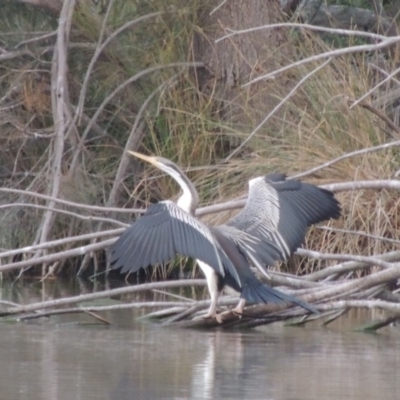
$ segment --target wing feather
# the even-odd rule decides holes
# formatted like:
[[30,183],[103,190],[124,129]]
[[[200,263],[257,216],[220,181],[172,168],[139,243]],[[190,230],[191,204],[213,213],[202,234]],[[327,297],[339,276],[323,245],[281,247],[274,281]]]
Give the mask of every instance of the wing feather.
[[180,208],[174,202],[166,201],[151,205],[145,214],[126,230],[116,242],[110,248],[112,269],[122,268],[122,272],[135,272],[150,265],[161,264],[170,261],[178,254],[200,260],[212,267],[219,274],[224,276],[227,271],[240,283],[234,265],[221,248],[208,227]]
[[[271,265],[271,259],[275,261],[287,259],[304,241],[308,226],[332,218],[338,218],[340,214],[340,205],[331,192],[313,185],[294,180],[286,180],[285,175],[277,173],[253,179],[249,183],[249,195],[244,209],[228,222],[227,226],[259,239],[259,243],[255,246],[251,241],[244,236],[238,241],[244,253],[253,251],[252,255],[260,262],[265,265]],[[233,230],[232,237],[236,237]]]

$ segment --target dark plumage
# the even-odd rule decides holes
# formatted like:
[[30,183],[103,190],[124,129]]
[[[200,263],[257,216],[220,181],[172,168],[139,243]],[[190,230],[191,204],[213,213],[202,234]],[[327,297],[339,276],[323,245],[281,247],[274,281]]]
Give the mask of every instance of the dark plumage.
[[224,225],[209,227],[193,216],[199,198],[194,187],[183,172],[169,160],[157,157],[150,157],[131,152],[135,156],[147,161],[166,172],[178,182],[184,192],[176,204],[170,201],[165,201],[149,206],[147,212],[125,231],[121,236],[110,248],[112,268],[121,268],[122,272],[135,271],[147,266],[171,261],[177,254],[196,259],[206,276],[211,298],[211,305],[207,317],[216,316],[216,305],[218,296],[223,286],[229,286],[240,293],[241,300],[235,311],[242,312],[245,302],[257,303],[279,302],[286,301],[294,303],[312,312],[316,311],[309,305],[260,282],[250,268],[250,261],[264,274],[267,267],[277,261],[286,259],[303,243],[308,226],[321,221],[340,217],[340,205],[331,192],[312,185],[293,180],[287,180],[283,174],[273,174],[253,179],[249,183],[249,193],[246,205],[242,211]]
[[214,267],[217,273],[224,275],[228,273],[239,284],[236,269],[230,259],[215,241],[212,233],[207,226],[170,201],[162,201],[149,207],[144,215],[140,218],[123,233],[116,243],[110,247],[112,267],[116,269],[121,268],[121,272],[135,272],[144,267],[157,264],[162,264],[172,260],[178,254],[200,260]]
[[262,240],[256,245],[242,246],[242,250],[249,256],[249,251],[253,250],[253,255],[258,261],[258,267],[271,265],[276,261],[284,261],[299,247],[304,243],[307,227],[331,218],[338,219],[341,213],[340,204],[331,192],[322,188],[295,180],[286,180],[285,175],[276,173],[251,180],[247,203],[243,210],[225,224]]

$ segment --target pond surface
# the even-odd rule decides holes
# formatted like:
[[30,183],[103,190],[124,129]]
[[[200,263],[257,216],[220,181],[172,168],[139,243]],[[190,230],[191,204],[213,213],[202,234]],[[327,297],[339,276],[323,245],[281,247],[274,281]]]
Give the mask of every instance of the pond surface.
[[[125,311],[98,313],[112,322],[110,326],[101,325],[86,315],[72,315],[32,322],[0,323],[0,400],[73,400],[110,399],[114,400],[203,399],[334,400],[343,399],[400,399],[400,330],[396,327],[385,329],[383,333],[375,335],[350,331],[350,327],[359,323],[346,316],[337,326],[329,329],[316,326],[308,328],[288,327],[277,324],[245,331],[208,331],[172,328],[135,321],[133,312]],[[2,291],[2,300],[9,291]],[[36,290],[34,297],[41,294]]]

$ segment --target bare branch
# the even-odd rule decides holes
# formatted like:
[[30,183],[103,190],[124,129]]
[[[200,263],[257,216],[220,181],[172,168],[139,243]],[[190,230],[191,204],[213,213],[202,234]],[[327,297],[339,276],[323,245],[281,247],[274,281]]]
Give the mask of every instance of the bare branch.
[[87,210],[103,212],[131,213],[142,213],[146,211],[142,209],[132,208],[123,208],[96,206],[94,206],[82,203],[78,203],[57,198],[26,190],[15,189],[11,188],[0,188],[0,192],[11,193],[33,197],[48,201],[53,201],[56,203],[71,207]]
[[338,232],[353,235],[357,235],[389,243],[396,244],[400,245],[400,240],[393,239],[382,236],[369,234],[364,231],[357,231],[345,229],[335,228],[327,226],[316,226],[317,230],[318,229],[324,230],[332,232]]
[[259,81],[269,79],[273,79],[278,75],[288,70],[313,62],[321,60],[321,59],[337,57],[342,55],[355,53],[360,52],[366,52],[379,50],[400,42],[400,36],[393,37],[387,38],[379,43],[375,44],[365,45],[351,46],[339,49],[328,51],[323,53],[308,57],[266,74],[260,76],[241,86],[245,87],[253,84]]
[[117,228],[119,229],[114,229],[98,232],[69,237],[52,241],[51,241],[36,245],[23,247],[22,248],[4,251],[0,253],[0,258],[11,257],[19,254],[30,253],[42,249],[48,249],[59,246],[77,242],[89,240],[95,238],[102,238],[110,236],[114,237],[119,235],[125,231],[125,228]]
[[[326,267],[322,270],[311,273],[303,277],[304,280],[316,282],[327,278],[331,276],[331,275],[348,273],[369,266],[363,262],[352,261],[341,264],[333,265],[335,266]],[[382,254],[378,254],[373,256],[375,259],[379,259],[388,262],[398,262],[400,259],[400,251],[393,251]]]
[[[372,105],[365,102],[366,101],[362,101],[358,103],[361,107],[362,107],[371,112],[377,116],[387,124],[389,128],[390,128],[395,132],[400,135],[400,127],[395,124],[391,119],[384,114],[382,113]],[[393,135],[390,133],[389,134],[393,139]],[[349,102],[352,101],[349,98]]]
[[121,158],[111,191],[107,202],[107,206],[111,206],[114,205],[116,196],[120,185],[124,178],[126,170],[129,164],[130,155],[126,152],[129,150],[137,150],[140,144],[141,140],[143,136],[143,131],[144,127],[138,129],[144,112],[153,98],[156,94],[174,81],[179,74],[175,74],[175,75],[162,84],[151,93],[142,105],[139,110],[136,116],[135,121],[127,140],[124,151],[122,154]]
[[393,147],[400,146],[400,140],[391,142],[380,145],[367,148],[347,153],[335,159],[329,161],[325,163],[311,169],[307,171],[291,176],[291,179],[298,179],[312,174],[320,170],[328,167],[346,159],[362,155],[381,150],[384,150]]
[[301,248],[296,250],[296,254],[302,256],[320,260],[348,261],[355,261],[359,263],[363,263],[372,266],[378,266],[387,269],[392,267],[394,265],[389,262],[384,261],[376,257],[372,256],[365,256],[342,254],[334,254],[322,253],[315,251],[310,250]]
[[0,266],[0,273],[3,272],[29,267],[36,265],[48,264],[52,262],[58,261],[69,258],[78,256],[82,256],[88,253],[100,250],[103,250],[115,242],[116,239],[110,239],[104,241],[93,244],[88,245],[79,247],[72,249],[59,252],[38,257],[33,257],[29,259],[22,261],[5,264]]
[[113,224],[121,226],[126,228],[129,224],[124,223],[114,219],[110,218],[91,216],[86,216],[82,215],[72,212],[60,209],[54,209],[47,206],[43,206],[35,204],[21,203],[14,203],[8,204],[0,205],[0,209],[15,207],[19,207],[34,208],[34,209],[50,211],[60,214],[68,215],[77,219],[95,222],[104,222]]
[[25,45],[39,41],[48,39],[52,37],[57,35],[57,31],[54,31],[41,35],[37,37],[25,40],[18,43],[14,48],[16,49],[24,45]]
[[[368,67],[369,67],[379,72],[385,76],[385,77],[389,76],[389,73],[378,66],[370,62],[369,64],[368,62]],[[393,77],[391,77],[391,80],[396,83],[396,84],[400,86],[400,81],[397,79]]]
[[366,93],[359,98],[358,100],[354,101],[352,105],[350,105],[350,109],[357,105],[374,92],[381,86],[392,78],[400,72],[400,67],[398,68],[392,72],[385,78],[371,89]]
[[213,14],[224,5],[227,1],[228,0],[223,0],[220,4],[211,11],[209,15],[211,16]]
[[205,286],[207,282],[203,279],[189,279],[187,280],[182,280],[163,282],[156,282],[120,288],[107,290],[99,292],[79,295],[60,299],[52,300],[13,307],[0,311],[0,316],[12,315],[46,309],[71,304],[94,300],[104,298],[108,298],[114,296],[118,296],[126,294],[137,293],[157,289],[165,289],[192,286]]
[[201,62],[178,62],[164,65],[158,65],[139,72],[124,82],[111,92],[103,101],[98,107],[85,129],[81,137],[80,141],[79,148],[75,151],[74,156],[71,162],[71,168],[74,169],[87,136],[91,129],[93,124],[94,124],[106,105],[121,91],[134,82],[138,80],[144,76],[159,70],[171,68],[187,68],[194,67],[192,68],[201,67],[205,65]]
[[391,189],[400,190],[400,180],[372,180],[368,181],[361,181],[345,182],[323,185],[321,187],[334,192],[338,192],[352,190],[381,189]]
[[[73,13],[75,6],[75,0],[64,0],[63,7],[60,14],[59,23],[57,34],[57,46],[54,52],[52,74],[52,96],[54,125],[56,126],[57,132],[54,144],[54,157],[52,169],[52,179],[51,183],[52,187],[51,193],[51,197],[58,197],[62,173],[62,160],[64,148],[64,136],[68,123],[66,120],[68,96],[67,67],[68,42]],[[54,218],[53,210],[57,204],[51,200],[48,205],[49,209],[44,216],[41,228],[40,243],[46,242],[51,229]]]
[[332,60],[328,59],[322,64],[310,72],[299,81],[291,91],[287,94],[261,122],[249,135],[229,156],[225,158],[224,162],[228,161],[235,155],[245,146],[247,142],[251,140],[252,138],[265,123],[283,106],[292,95],[296,93],[296,92],[302,84],[324,67]]
[[280,28],[297,28],[336,34],[340,35],[355,36],[359,36],[382,41],[387,39],[387,36],[359,30],[351,30],[334,28],[330,28],[323,26],[318,26],[309,24],[295,23],[280,23],[276,24],[271,24],[240,30],[233,30],[229,28],[225,29],[230,33],[216,40],[215,39],[215,43],[225,40],[233,36],[245,34],[255,32],[260,30],[264,30]]
[[87,88],[92,71],[95,63],[100,55],[112,40],[116,38],[119,34],[128,29],[132,27],[140,22],[145,21],[152,18],[155,18],[163,14],[163,12],[156,12],[145,15],[137,18],[133,20],[129,21],[119,28],[114,32],[101,44],[104,34],[105,27],[109,12],[112,6],[112,2],[111,1],[108,7],[107,12],[104,18],[102,29],[100,33],[98,43],[95,52],[87,69],[82,87],[79,98],[74,119],[74,123],[82,115],[83,109]]
[[330,298],[335,297],[341,297],[382,284],[395,280],[400,278],[400,263],[395,263],[389,268],[364,277],[339,284],[327,289],[324,289],[312,295],[305,296],[305,301],[316,301],[321,300],[325,301]]

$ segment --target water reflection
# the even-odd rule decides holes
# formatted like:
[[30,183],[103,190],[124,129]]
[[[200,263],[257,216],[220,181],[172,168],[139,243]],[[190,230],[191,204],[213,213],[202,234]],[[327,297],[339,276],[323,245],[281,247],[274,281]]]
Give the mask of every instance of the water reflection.
[[400,398],[400,383],[397,377],[400,366],[400,336],[395,327],[377,336],[353,332],[347,329],[293,328],[276,325],[242,332],[220,331],[215,332],[168,328],[135,322],[131,311],[125,311],[100,314],[112,322],[111,328],[95,323],[87,316],[80,316],[78,325],[76,316],[63,316],[38,323],[0,323],[0,386],[2,399],[56,400],[85,399],[140,400],[175,399],[271,399],[278,400],[363,399]]

